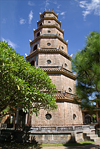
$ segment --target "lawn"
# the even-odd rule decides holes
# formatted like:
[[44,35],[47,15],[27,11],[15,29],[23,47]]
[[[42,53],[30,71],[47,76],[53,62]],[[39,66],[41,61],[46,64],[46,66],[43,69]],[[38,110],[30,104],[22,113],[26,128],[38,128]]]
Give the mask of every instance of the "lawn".
[[0,149],[2,149],[2,147],[6,149],[14,148],[15,149],[28,149],[28,147],[39,147],[52,146],[67,146],[65,147],[70,146],[81,146],[88,145],[93,143],[93,141],[85,141],[83,142],[77,143],[73,143],[59,144],[37,144],[23,143],[12,143],[14,142],[10,143],[0,143]]

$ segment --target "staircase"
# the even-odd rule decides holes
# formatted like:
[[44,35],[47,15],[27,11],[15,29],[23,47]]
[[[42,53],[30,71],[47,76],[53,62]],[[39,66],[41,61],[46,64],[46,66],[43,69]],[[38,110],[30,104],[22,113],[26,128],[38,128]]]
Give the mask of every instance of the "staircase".
[[97,134],[95,134],[95,131],[88,131],[83,133],[85,142],[86,140],[91,141],[89,140],[100,143],[100,136],[99,138]]

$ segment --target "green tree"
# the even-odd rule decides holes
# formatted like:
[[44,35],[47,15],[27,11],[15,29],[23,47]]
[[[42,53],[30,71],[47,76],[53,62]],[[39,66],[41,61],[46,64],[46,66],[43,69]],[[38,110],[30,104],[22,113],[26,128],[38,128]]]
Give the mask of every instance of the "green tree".
[[93,103],[95,101],[100,103],[100,34],[97,32],[91,32],[88,37],[87,35],[86,41],[86,44],[84,48],[76,54],[72,61],[72,67],[74,71],[77,75],[77,79],[76,92],[78,98],[82,100],[81,107],[87,109],[92,109],[94,108]]
[[[45,109],[52,110],[57,109],[56,100],[54,97],[54,93],[56,92],[56,88],[55,85],[53,85],[51,80],[47,74],[41,69],[39,68],[34,68],[36,67],[30,65],[25,59],[10,46],[5,42],[0,42],[0,114],[5,114],[9,112],[12,112],[16,111],[17,108],[22,108],[24,112],[27,112],[30,107],[31,109],[32,114],[33,112],[38,113],[41,107]],[[43,91],[47,91],[45,93],[41,92]]]

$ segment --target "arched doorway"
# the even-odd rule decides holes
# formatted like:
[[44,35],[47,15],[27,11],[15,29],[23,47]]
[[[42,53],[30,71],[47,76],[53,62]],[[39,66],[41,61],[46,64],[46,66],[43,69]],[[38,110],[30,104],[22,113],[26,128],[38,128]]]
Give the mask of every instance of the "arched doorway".
[[86,116],[85,114],[85,123],[87,124],[91,124],[92,120],[92,119],[91,115],[87,114]]

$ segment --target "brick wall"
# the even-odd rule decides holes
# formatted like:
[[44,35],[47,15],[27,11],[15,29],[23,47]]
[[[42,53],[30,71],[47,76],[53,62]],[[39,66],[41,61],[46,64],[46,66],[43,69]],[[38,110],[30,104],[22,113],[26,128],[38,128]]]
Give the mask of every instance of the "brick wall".
[[[70,71],[72,71],[71,66],[71,61],[66,58],[60,54],[59,53],[55,54],[57,53],[51,54],[53,53],[49,54],[51,53],[48,54],[40,53],[38,55],[39,59],[38,60],[38,65],[41,66],[62,66],[63,64],[63,68],[65,68]],[[48,65],[47,60],[51,60],[51,63],[49,64]],[[68,66],[65,65],[66,63],[67,65]]]
[[[32,127],[37,126],[61,126],[76,125],[78,124],[79,125],[83,124],[82,115],[82,114],[81,110],[80,110],[78,105],[72,103],[64,102],[57,102],[58,106],[58,109],[53,111],[48,112],[53,116],[52,117],[50,120],[47,120],[45,116],[47,113],[47,111],[46,111],[42,109],[40,110],[40,114],[39,114],[37,118],[34,113],[32,116],[31,123]],[[73,120],[73,114],[77,115],[76,116],[75,120],[74,118]]]

